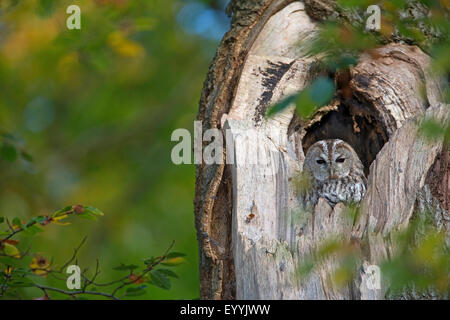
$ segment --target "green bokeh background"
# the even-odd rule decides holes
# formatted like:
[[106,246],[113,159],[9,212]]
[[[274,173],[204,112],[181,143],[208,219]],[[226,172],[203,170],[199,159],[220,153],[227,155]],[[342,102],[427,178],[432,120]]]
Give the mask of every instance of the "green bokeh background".
[[[119,278],[124,272],[111,270],[122,262],[142,265],[143,259],[162,254],[174,239],[174,250],[187,254],[186,263],[175,268],[181,278],[173,281],[171,290],[167,291],[151,286],[141,299],[195,299],[199,297],[198,254],[193,211],[195,165],[174,165],[170,159],[171,149],[176,143],[170,141],[172,130],[185,127],[192,132],[202,85],[221,34],[202,36],[201,20],[187,31],[179,14],[190,1],[147,0],[143,1],[116,0],[54,1],[9,0],[0,2],[0,130],[19,137],[21,147],[34,157],[33,163],[18,159],[12,162],[0,160],[0,216],[25,220],[37,215],[44,215],[71,204],[91,205],[100,209],[106,214],[97,222],[71,218],[69,226],[50,225],[32,240],[32,250],[54,259],[54,265],[63,265],[85,235],[88,239],[79,256],[78,265],[93,268],[98,257],[102,272],[97,280],[105,282]],[[73,3],[81,7],[81,30],[67,30],[65,9]],[[222,9],[223,2],[203,1],[202,8]],[[25,299],[41,295],[39,289],[27,289]],[[50,276],[40,282],[61,287]],[[31,240],[23,239],[18,247],[23,250]]]

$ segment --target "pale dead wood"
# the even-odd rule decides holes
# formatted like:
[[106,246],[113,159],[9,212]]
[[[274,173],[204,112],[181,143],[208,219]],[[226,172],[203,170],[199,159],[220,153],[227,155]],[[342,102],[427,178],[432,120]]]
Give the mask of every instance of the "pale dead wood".
[[[303,123],[295,130],[289,130],[294,114],[293,105],[269,120],[263,118],[268,106],[305,87],[314,76],[313,64],[320,58],[303,57],[298,45],[318,27],[307,15],[301,2],[295,1],[279,11],[271,11],[265,22],[247,45],[249,49],[233,77],[235,82],[228,81],[213,88],[217,93],[207,95],[204,105],[210,109],[200,110],[200,114],[230,133],[227,143],[232,142],[233,148],[226,150],[224,157],[235,160],[231,165],[200,166],[198,173],[196,209],[201,258],[202,298],[275,299],[384,299],[386,284],[379,290],[370,290],[364,285],[367,278],[367,266],[378,263],[395,250],[383,239],[389,232],[406,226],[414,210],[417,196],[423,190],[428,172],[442,148],[442,141],[427,144],[419,137],[417,123],[423,115],[434,114],[441,119],[448,117],[448,106],[441,104],[440,82],[426,71],[430,58],[417,47],[398,44],[391,44],[361,56],[358,65],[350,71],[350,97],[343,97],[339,91],[333,104],[322,109],[312,121]],[[360,220],[354,225],[348,219],[344,206],[340,203],[333,209],[324,201],[319,201],[314,213],[302,212],[294,181],[302,169],[304,148],[323,135],[330,137],[348,130],[360,154],[367,153],[366,164],[369,175],[369,189],[362,205]],[[357,244],[368,239],[369,246],[358,277],[351,286],[341,287],[335,284],[332,276],[338,265],[336,257],[332,256],[306,278],[296,277],[296,268],[330,237]],[[338,114],[347,109],[353,121],[353,125],[333,131],[326,119],[332,113]],[[367,127],[371,130],[370,141],[358,138]],[[376,146],[366,144],[377,140]],[[228,57],[241,58],[230,53]]]

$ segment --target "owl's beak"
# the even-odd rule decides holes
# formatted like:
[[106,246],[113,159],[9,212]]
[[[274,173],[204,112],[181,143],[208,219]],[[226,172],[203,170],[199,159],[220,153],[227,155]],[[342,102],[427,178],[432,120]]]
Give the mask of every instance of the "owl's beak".
[[338,179],[338,175],[337,177],[335,170],[332,168],[330,168],[330,179]]

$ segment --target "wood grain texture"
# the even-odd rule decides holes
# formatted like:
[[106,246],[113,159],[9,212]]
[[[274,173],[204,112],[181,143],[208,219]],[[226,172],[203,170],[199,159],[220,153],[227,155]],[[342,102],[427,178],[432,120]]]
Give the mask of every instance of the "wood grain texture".
[[[195,222],[199,247],[200,295],[202,299],[228,299],[233,298],[235,285],[231,247],[231,196],[229,176],[224,164],[218,164],[208,165],[203,163],[196,166],[196,181],[194,205]],[[248,52],[258,34],[269,18],[293,0],[232,0],[227,9],[232,18],[230,31],[226,33],[219,46],[206,78],[201,95],[197,120],[202,121],[202,131],[212,128],[220,128],[220,121],[223,114],[229,111],[234,96],[234,92]]]
[[[405,228],[418,204],[417,197],[426,197],[425,203],[435,203],[427,185],[427,178],[442,150],[442,141],[428,143],[422,140],[418,132],[418,122],[425,116],[448,117],[449,106],[442,103],[440,84],[426,69],[431,59],[417,47],[392,43],[361,56],[358,65],[349,71],[349,89],[344,96],[340,90],[331,105],[323,108],[308,122],[297,125],[292,129],[294,105],[268,120],[263,116],[270,105],[305,87],[317,75],[314,66],[319,58],[302,56],[299,44],[316,30],[318,24],[309,17],[301,1],[261,1],[254,5],[244,1],[233,1],[234,25],[220,46],[204,87],[198,119],[203,121],[204,129],[215,127],[223,129],[229,146],[222,156],[233,163],[198,166],[195,205],[200,254],[201,299],[384,299],[387,282],[378,290],[371,290],[365,285],[370,265],[379,263],[395,251],[386,239],[390,231]],[[323,134],[339,135],[343,132],[329,130],[334,123],[326,120],[332,112],[341,112],[353,124],[355,116],[377,125],[362,127],[373,130],[374,141],[380,141],[375,148],[364,147],[365,138],[355,139],[361,145],[360,152],[372,153],[366,157],[369,184],[367,194],[361,205],[361,214],[355,223],[349,218],[345,207],[341,203],[332,208],[321,198],[313,213],[302,211],[295,183],[302,169],[304,154],[303,143],[316,137],[312,132],[319,125]],[[296,269],[331,237],[347,243],[363,253],[358,275],[350,285],[342,287],[335,283],[333,275],[338,265],[338,259],[332,255],[306,278],[298,277]]]

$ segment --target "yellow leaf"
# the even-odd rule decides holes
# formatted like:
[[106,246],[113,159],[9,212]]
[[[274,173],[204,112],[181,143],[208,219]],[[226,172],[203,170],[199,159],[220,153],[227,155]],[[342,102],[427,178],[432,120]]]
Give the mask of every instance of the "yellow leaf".
[[134,41],[127,39],[123,33],[119,31],[115,31],[108,35],[107,41],[111,48],[113,48],[116,53],[122,56],[132,58],[140,56],[144,53],[144,48],[138,43]]
[[57,221],[62,220],[68,217],[68,215],[66,214],[62,214],[64,215],[57,216],[52,218],[53,221]]
[[175,266],[181,264],[185,262],[185,259],[181,257],[176,257],[164,261],[164,262],[161,263],[165,265]]
[[4,245],[3,250],[6,255],[16,258],[20,258],[20,251],[13,245],[6,243],[2,244]]
[[5,269],[5,273],[8,275],[12,275],[11,274],[13,270],[14,269],[10,266],[9,266]]
[[441,0],[439,1],[440,3],[445,9],[450,10],[450,0]]
[[32,260],[32,261],[29,265],[34,274],[39,275],[45,277],[50,269],[51,271],[50,264],[50,263],[45,257],[41,256],[35,256]]
[[66,226],[66,225],[70,225],[70,222],[61,222],[55,221],[54,223],[57,225]]
[[68,217],[67,213],[62,215],[57,217],[53,217],[52,220],[55,224],[62,225],[68,225],[71,223],[67,222],[60,222],[60,220],[62,220]]

